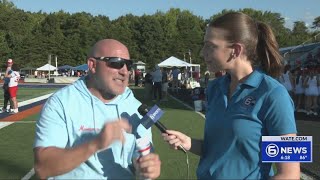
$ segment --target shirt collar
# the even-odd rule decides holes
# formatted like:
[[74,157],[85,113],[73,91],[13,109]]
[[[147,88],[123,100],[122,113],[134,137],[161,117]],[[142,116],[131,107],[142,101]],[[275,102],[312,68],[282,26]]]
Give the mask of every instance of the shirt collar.
[[259,70],[254,70],[249,76],[246,81],[241,84],[245,84],[252,87],[258,87],[261,82],[263,78],[263,76],[262,72],[258,71]]
[[[247,85],[251,87],[258,87],[261,82],[263,78],[263,73],[258,70],[254,70],[244,82],[240,84],[244,84]],[[222,91],[227,92],[228,90],[229,85],[231,80],[231,78],[229,74],[226,74],[220,82],[220,87]]]

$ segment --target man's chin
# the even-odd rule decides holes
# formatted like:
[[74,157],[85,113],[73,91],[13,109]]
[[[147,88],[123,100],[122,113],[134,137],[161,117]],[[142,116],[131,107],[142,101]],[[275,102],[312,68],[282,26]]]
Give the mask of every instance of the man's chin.
[[122,88],[118,88],[114,91],[113,92],[114,95],[117,96],[123,94],[125,91],[125,87],[120,87]]

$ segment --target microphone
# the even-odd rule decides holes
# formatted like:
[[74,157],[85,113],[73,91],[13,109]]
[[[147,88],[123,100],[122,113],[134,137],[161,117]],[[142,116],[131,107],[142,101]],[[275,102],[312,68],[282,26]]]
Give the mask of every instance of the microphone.
[[[147,105],[143,104],[138,108],[138,112],[143,116],[141,124],[147,129],[151,127],[153,124],[163,133],[167,133],[166,131],[167,129],[159,120],[163,114],[164,112],[156,105],[155,105],[149,110]],[[188,151],[181,145],[179,145],[179,149],[185,153]]]

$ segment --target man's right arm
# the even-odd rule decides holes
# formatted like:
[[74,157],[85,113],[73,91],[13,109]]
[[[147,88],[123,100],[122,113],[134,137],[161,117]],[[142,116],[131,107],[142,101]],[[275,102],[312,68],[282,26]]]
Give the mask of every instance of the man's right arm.
[[41,112],[40,117],[36,124],[35,144],[34,151],[34,157],[35,161],[34,163],[36,174],[42,179],[63,174],[68,172],[75,168],[85,161],[93,154],[97,151],[97,141],[93,140],[74,147],[67,148],[68,138],[68,133],[66,125],[66,119],[64,119],[64,109],[62,103],[57,96],[51,96],[47,101],[43,107]]
[[127,121],[119,120],[105,124],[100,133],[92,140],[76,146],[68,148],[68,131],[66,125],[66,119],[64,119],[64,114],[65,114],[63,106],[61,102],[57,96],[53,95],[46,102],[41,112],[40,117],[36,124],[35,143],[34,148],[35,170],[37,174],[41,179],[60,175],[68,172],[79,166],[82,163],[89,159],[89,157],[99,150],[107,148],[114,140],[124,141],[123,130],[130,130],[130,127]]
[[89,159],[89,157],[99,150],[107,148],[108,146],[116,140],[118,140],[124,143],[124,138],[123,131],[130,132],[131,128],[127,120],[118,120],[108,123],[106,123],[99,134],[96,138],[92,140],[75,147],[71,148],[67,148],[47,147],[38,147],[34,148],[35,164],[35,170],[40,179],[48,178],[49,177],[64,174],[74,169],[84,162]]
[[55,147],[38,147],[34,148],[35,166],[35,171],[37,175],[38,175],[40,179],[44,179],[53,176],[64,174],[74,169],[84,162],[93,154],[98,150],[98,146],[96,140],[91,141],[83,144],[77,147],[73,148],[66,149]]

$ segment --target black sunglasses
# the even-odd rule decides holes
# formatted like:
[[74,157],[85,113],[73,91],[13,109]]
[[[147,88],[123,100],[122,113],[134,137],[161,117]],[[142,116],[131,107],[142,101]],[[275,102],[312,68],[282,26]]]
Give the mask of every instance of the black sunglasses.
[[97,60],[106,62],[107,66],[108,66],[115,69],[120,69],[125,65],[126,65],[128,70],[131,70],[133,65],[133,61],[131,60],[126,59],[118,57],[92,57]]

